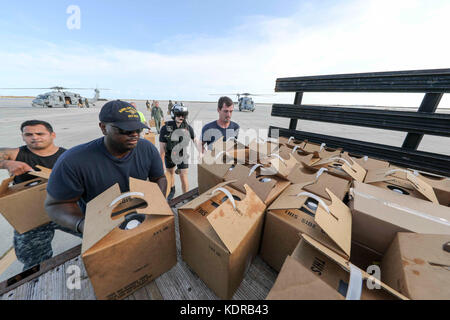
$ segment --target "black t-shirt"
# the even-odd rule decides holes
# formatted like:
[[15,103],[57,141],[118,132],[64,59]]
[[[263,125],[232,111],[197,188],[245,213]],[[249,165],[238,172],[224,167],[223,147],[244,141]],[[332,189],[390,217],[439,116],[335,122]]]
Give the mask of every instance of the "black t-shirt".
[[164,175],[162,162],[157,148],[150,142],[144,139],[139,139],[137,146],[124,158],[117,158],[110,154],[105,147],[103,137],[90,142],[74,147],[66,151],[58,160],[55,165],[49,180],[47,188],[47,192],[54,198],[60,200],[66,200],[81,197],[79,204],[83,212],[85,211],[85,204],[106,190],[114,184],[119,183],[121,193],[129,191],[129,177],[144,180],[151,178],[158,178]]
[[[57,160],[67,149],[60,147],[57,152],[49,156],[41,156],[36,154],[29,150],[25,144],[24,146],[19,147],[19,151],[15,160],[16,161],[24,162],[30,166],[35,170],[39,169],[35,166],[37,165],[47,168],[52,169],[55,164]],[[14,177],[14,183],[16,184],[36,178],[36,176],[31,175],[27,173]]]
[[[173,150],[175,146],[181,143],[186,139],[188,140],[189,138],[193,140],[195,138],[195,134],[193,128],[186,123],[182,123],[178,129],[175,121],[169,121],[161,128],[159,140],[161,142],[166,143],[166,156],[169,156],[169,153]],[[183,154],[182,149],[179,154],[181,155]],[[186,147],[188,143],[187,141]]]
[[233,137],[237,139],[238,137],[240,127],[236,122],[230,121],[228,128],[223,128],[218,125],[216,120],[205,125],[202,129],[202,144],[207,143],[209,147],[209,145],[223,136],[225,141],[229,138]]

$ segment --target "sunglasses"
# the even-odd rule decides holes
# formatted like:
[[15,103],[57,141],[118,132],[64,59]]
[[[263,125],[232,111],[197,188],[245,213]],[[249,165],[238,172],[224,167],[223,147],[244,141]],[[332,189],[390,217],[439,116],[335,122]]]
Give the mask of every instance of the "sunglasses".
[[135,133],[139,134],[142,133],[143,129],[143,128],[138,129],[130,131],[123,130],[120,128],[116,126],[111,126],[113,127],[118,130],[117,131],[117,132],[122,135],[127,135],[127,136],[131,135]]

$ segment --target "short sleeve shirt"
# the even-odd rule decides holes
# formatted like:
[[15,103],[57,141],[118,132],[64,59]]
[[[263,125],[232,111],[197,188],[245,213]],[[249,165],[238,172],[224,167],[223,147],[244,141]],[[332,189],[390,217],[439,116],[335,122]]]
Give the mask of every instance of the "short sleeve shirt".
[[152,143],[144,139],[139,139],[136,147],[126,156],[122,158],[116,158],[108,152],[102,138],[99,138],[90,142],[74,147],[68,150],[59,157],[52,171],[47,187],[47,192],[54,198],[60,200],[66,200],[80,197],[79,205],[84,213],[86,203],[94,198],[118,182],[121,192],[125,192],[129,191],[129,177],[144,180],[151,178],[158,178],[164,175],[162,163],[158,150]]
[[205,125],[202,129],[202,144],[207,143],[209,147],[209,145],[223,136],[225,140],[233,137],[237,139],[238,137],[240,127],[236,122],[231,121],[228,128],[223,128],[218,125],[216,120]]

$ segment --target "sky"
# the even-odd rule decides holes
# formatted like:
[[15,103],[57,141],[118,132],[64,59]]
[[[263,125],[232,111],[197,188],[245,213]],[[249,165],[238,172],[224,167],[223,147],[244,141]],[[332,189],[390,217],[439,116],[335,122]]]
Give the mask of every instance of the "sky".
[[[208,0],[160,1],[70,0],[12,1],[0,0],[0,88],[45,88],[55,86],[74,88],[109,88],[100,92],[104,98],[215,101],[220,95],[244,92],[270,95],[266,97],[255,97],[256,102],[293,103],[293,93],[274,93],[275,79],[285,77],[367,72],[450,68],[450,41],[446,40],[445,32],[450,29],[450,1],[428,0],[319,0],[312,1],[234,0],[224,1]],[[356,104],[418,107],[424,94],[316,93],[304,93],[303,103],[320,104]],[[47,90],[0,90],[0,95],[36,95]],[[446,93],[439,107],[450,107],[450,99]],[[82,95],[93,96],[93,90],[81,90]]]

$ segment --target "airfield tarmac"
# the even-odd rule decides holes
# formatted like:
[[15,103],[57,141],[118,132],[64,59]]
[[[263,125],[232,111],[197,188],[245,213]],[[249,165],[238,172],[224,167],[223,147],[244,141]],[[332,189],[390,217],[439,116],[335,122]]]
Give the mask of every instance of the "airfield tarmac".
[[[98,126],[98,113],[105,102],[101,101],[87,109],[71,108],[31,108],[31,99],[25,98],[0,98],[0,147],[17,147],[23,145],[20,132],[20,126],[23,121],[34,119],[44,120],[51,123],[56,133],[56,145],[68,148],[93,140],[101,136],[101,132]],[[299,120],[297,129],[300,130],[396,146],[400,147],[407,133],[343,125]],[[241,126],[239,141],[243,142],[247,141],[245,132],[252,135],[256,133],[263,138],[267,138],[267,130],[270,125],[288,128],[290,119],[271,117],[271,104],[262,104],[256,103],[256,110],[252,112],[240,112],[235,108],[232,119]],[[184,105],[189,107],[189,116],[188,121],[192,121],[192,125],[197,136],[199,136],[202,125],[217,119],[217,102],[193,102],[183,101]],[[450,150],[446,137],[424,136],[419,150],[450,155]],[[54,255],[59,254],[81,243],[81,239],[57,230],[52,243]],[[13,230],[7,221],[0,214],[0,257],[12,246]],[[16,261],[4,272],[0,276],[0,282],[22,271],[22,264]],[[189,172],[189,185],[190,189],[197,187],[197,170],[196,165],[191,165]],[[150,120],[150,112],[146,110],[145,100],[126,100],[136,102],[138,110],[144,113],[146,118]],[[178,177],[175,178],[176,192],[175,197],[181,194],[181,185]],[[0,181],[8,177],[8,171],[0,169]],[[167,101],[161,100],[160,105],[165,113],[167,112]],[[437,112],[450,113],[450,109],[439,108]],[[166,113],[165,120],[171,120]],[[416,111],[414,108],[407,111]]]

